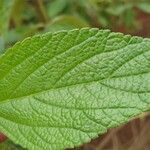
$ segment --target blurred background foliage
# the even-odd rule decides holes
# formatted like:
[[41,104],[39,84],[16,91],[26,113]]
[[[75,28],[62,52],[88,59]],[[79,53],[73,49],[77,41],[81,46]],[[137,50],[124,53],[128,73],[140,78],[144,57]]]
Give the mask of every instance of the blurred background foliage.
[[[0,53],[3,53],[5,49],[11,46],[16,42],[30,36],[37,34],[41,34],[47,32],[52,32],[60,30],[67,30],[76,28],[89,27],[96,27],[102,29],[106,28],[114,31],[132,34],[133,35],[139,35],[145,37],[150,37],[150,29],[149,31],[150,23],[150,0],[0,0]],[[18,146],[13,144],[10,140],[0,143],[0,150],[24,150]]]
[[50,31],[67,30],[76,28],[89,27],[108,28],[114,31],[119,31],[127,33],[131,33],[136,31],[142,27],[138,18],[139,12],[143,12],[149,15],[150,11],[150,0],[0,0],[0,42],[1,48],[0,46],[1,51],[6,47],[11,45],[18,41],[23,39],[26,37],[36,34],[38,34]]

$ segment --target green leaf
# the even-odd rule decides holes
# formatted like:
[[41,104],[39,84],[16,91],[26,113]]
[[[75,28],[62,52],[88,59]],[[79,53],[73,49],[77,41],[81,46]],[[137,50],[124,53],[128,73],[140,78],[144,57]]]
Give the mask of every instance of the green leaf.
[[54,31],[52,32],[56,31],[65,30],[69,30],[77,28],[89,27],[89,25],[86,21],[79,17],[71,15],[62,15],[60,16],[59,16],[52,20],[53,21],[49,24],[47,26],[45,30],[48,31]]
[[0,36],[0,54],[3,53],[5,46],[5,45],[3,37]]
[[8,45],[12,44],[11,45],[19,40],[23,40],[25,38],[29,36],[34,36],[32,35],[38,34],[39,29],[41,29],[45,26],[41,23],[37,24],[35,24],[25,25],[23,27],[23,25],[19,27],[9,30],[9,32],[7,33],[5,38],[7,42],[6,44],[10,44]]
[[16,145],[13,143],[11,142],[13,141],[8,140],[4,141],[6,142],[0,143],[0,150],[26,150],[22,148],[20,146]]
[[133,5],[132,7],[132,4],[128,3],[130,4],[126,3],[128,4],[124,4],[120,3],[122,4],[116,4],[112,5],[112,3],[106,10],[106,12],[110,14],[111,15],[118,16],[122,15],[127,11],[130,9],[132,9]]
[[10,15],[14,0],[0,0],[0,35],[5,35],[6,31],[7,32],[9,21]]
[[53,18],[54,17],[64,10],[64,9],[67,5],[67,0],[57,0],[50,2],[47,7],[48,11],[48,14],[50,18]]
[[147,13],[150,13],[150,2],[142,2],[138,4],[137,7],[143,11]]
[[31,150],[56,150],[74,147],[90,140],[105,132],[110,128],[115,127],[127,122],[134,117],[142,113],[150,110],[150,40],[137,37],[133,37],[119,33],[114,33],[107,30],[90,29],[86,28],[84,29],[58,32],[54,33],[48,33],[41,36],[35,36],[18,43],[7,51],[0,59],[0,130],[15,142]]

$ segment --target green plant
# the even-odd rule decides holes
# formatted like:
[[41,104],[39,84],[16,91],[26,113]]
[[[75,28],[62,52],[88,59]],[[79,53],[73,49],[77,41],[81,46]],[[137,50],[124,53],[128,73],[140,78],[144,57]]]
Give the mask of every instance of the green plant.
[[1,56],[0,61],[0,130],[15,142],[31,150],[51,150],[69,148],[79,145],[90,140],[105,132],[110,128],[115,127],[127,122],[134,117],[139,115],[144,112],[150,111],[150,39],[137,37],[133,37],[119,33],[110,32],[109,30],[102,30],[85,28],[79,30],[77,29],[68,31],[64,31],[34,36],[16,44],[7,50],[5,54]]
[[[63,29],[68,30],[76,28],[90,27],[107,28],[111,29],[113,31],[119,31],[127,33],[135,34],[135,31],[140,30],[142,27],[141,19],[138,18],[139,15],[144,12],[148,14],[150,9],[149,8],[150,4],[149,0],[105,0],[0,0],[0,43],[8,47],[12,45],[16,42],[25,38],[36,34],[45,32],[50,31],[58,31]],[[0,49],[2,51],[3,48]]]

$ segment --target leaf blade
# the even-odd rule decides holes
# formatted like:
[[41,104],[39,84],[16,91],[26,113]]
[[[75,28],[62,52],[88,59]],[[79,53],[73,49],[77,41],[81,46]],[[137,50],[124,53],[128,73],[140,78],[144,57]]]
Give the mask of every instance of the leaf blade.
[[[117,126],[128,121],[133,117],[138,115],[143,112],[150,110],[150,101],[149,97],[150,85],[150,78],[149,73],[150,65],[149,61],[150,55],[150,40],[137,37],[126,36],[119,33],[113,33],[107,30],[89,29],[88,28],[79,30],[63,31],[55,33],[51,33],[41,36],[35,36],[16,45],[0,58],[0,129],[18,143],[30,149],[62,149],[78,145],[88,141],[92,138],[107,131],[107,129]],[[15,133],[10,130],[14,129]]]

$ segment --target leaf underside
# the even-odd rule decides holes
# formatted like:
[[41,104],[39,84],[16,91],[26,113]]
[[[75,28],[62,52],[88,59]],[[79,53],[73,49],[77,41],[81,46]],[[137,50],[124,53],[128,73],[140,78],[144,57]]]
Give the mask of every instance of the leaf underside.
[[90,29],[85,28],[79,30],[63,31],[55,33],[50,33],[25,39],[24,41],[18,43],[7,51],[0,59],[0,130],[15,142],[31,150],[57,150],[74,147],[90,140],[105,132],[110,128],[118,126],[128,121],[134,117],[142,113],[150,110],[150,40],[137,37],[133,37],[119,33],[114,33],[107,30]]

